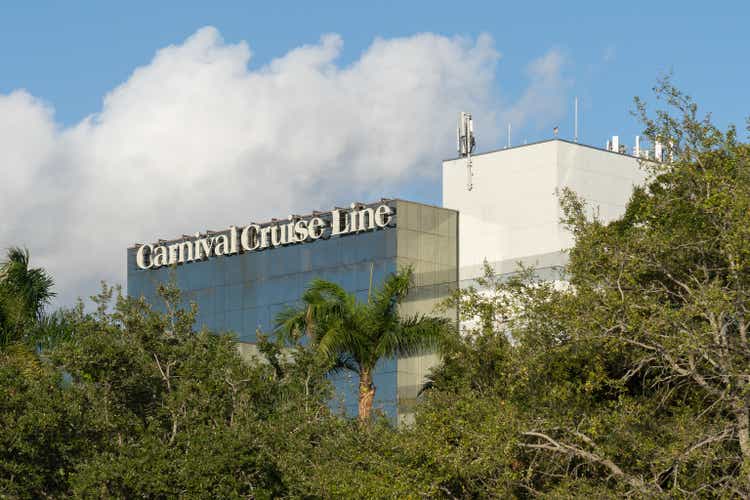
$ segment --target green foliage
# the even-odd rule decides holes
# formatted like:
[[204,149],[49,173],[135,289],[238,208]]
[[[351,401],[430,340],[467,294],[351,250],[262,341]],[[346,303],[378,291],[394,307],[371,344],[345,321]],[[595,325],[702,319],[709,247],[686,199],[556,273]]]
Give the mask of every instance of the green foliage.
[[75,339],[56,350],[54,359],[70,373],[76,383],[93,384],[101,401],[102,453],[81,465],[72,480],[73,492],[82,496],[110,495],[127,497],[145,494],[158,497],[187,496],[224,497],[273,496],[283,487],[270,449],[263,447],[262,433],[266,420],[275,418],[291,396],[300,404],[305,396],[318,407],[322,404],[315,397],[296,393],[280,386],[269,366],[248,364],[242,361],[231,336],[192,331],[195,310],[179,310],[179,295],[174,288],[166,287],[160,291],[166,302],[167,314],[157,314],[143,301],[119,297],[112,313],[106,313],[106,297],[112,293],[105,289],[97,316],[83,318],[77,329]]
[[21,341],[33,341],[29,334],[34,331],[30,327],[43,318],[44,308],[56,294],[52,290],[54,281],[42,268],[29,268],[30,258],[28,250],[12,246],[8,251],[6,260],[0,263],[0,347]]
[[159,290],[166,303],[167,314],[158,313],[142,300],[121,297],[118,290],[105,287],[95,301],[99,305],[95,314],[69,314],[66,325],[73,324],[74,334],[55,344],[43,359],[35,352],[16,347],[1,356],[0,365],[3,392],[0,413],[6,431],[0,444],[0,492],[29,497],[69,495],[80,497],[273,497],[287,490],[276,456],[287,446],[285,437],[276,435],[276,428],[292,428],[287,419],[297,423],[330,418],[326,403],[331,390],[321,370],[310,361],[311,355],[302,348],[292,359],[276,359],[276,371],[270,364],[245,362],[238,354],[233,336],[192,331],[195,309],[179,309],[180,294],[171,286]]
[[22,346],[16,345],[0,353],[0,460],[0,493],[15,498],[38,498],[50,493],[66,491],[68,482],[76,463],[89,454],[90,439],[96,440],[96,429],[89,425],[89,418],[93,416],[87,402],[87,395],[76,388],[66,387],[60,373],[38,358],[37,354]]
[[[460,335],[446,335],[445,321],[422,317],[404,318],[397,313],[412,278],[407,271],[393,276],[363,304],[331,282],[317,281],[304,293],[303,307],[280,315],[277,342],[259,335],[260,362],[242,360],[231,335],[193,330],[195,308],[180,308],[180,292],[170,285],[160,289],[166,313],[158,313],[142,300],[121,297],[119,289],[104,286],[91,315],[79,308],[43,316],[45,272],[28,268],[28,252],[15,252],[0,277],[0,325],[5,336],[0,364],[0,496],[12,498],[66,497],[239,498],[475,498],[584,497],[599,498],[746,497],[750,495],[750,349],[747,344],[750,289],[750,145],[739,142],[733,127],[723,133],[697,114],[697,106],[666,80],[656,88],[667,109],[650,118],[642,101],[636,102],[650,137],[670,146],[671,161],[644,165],[652,175],[648,184],[635,191],[622,218],[609,223],[587,217],[586,203],[568,191],[560,193],[565,218],[576,240],[561,282],[540,281],[530,268],[511,276],[496,276],[488,266],[481,288],[459,290],[447,306],[457,307],[466,326]],[[331,369],[351,369],[361,377],[361,397],[370,398],[372,369],[379,358],[413,353],[439,343],[444,357],[421,394],[414,425],[395,427],[382,419],[365,426],[329,411]]]
[[609,224],[587,218],[585,202],[569,191],[560,193],[566,221],[576,239],[563,283],[538,282],[528,270],[509,280],[494,276],[489,268],[482,287],[487,291],[461,290],[454,299],[465,318],[474,321],[434,374],[421,412],[452,414],[468,392],[494,402],[497,408],[512,408],[517,445],[506,457],[524,473],[513,478],[509,487],[532,494],[617,496],[630,493],[641,496],[750,495],[750,442],[748,438],[748,396],[750,392],[750,347],[747,342],[750,272],[750,146],[738,142],[733,127],[723,133],[697,114],[697,106],[665,80],[655,89],[669,108],[650,119],[642,102],[637,102],[650,137],[670,146],[670,162],[644,164],[651,174],[651,182],[635,191],[622,218]]
[[359,377],[359,416],[361,421],[369,421],[375,390],[372,379],[375,366],[381,359],[399,356],[408,356],[440,348],[450,331],[450,321],[444,318],[415,315],[406,317],[399,314],[399,306],[406,297],[413,280],[413,272],[409,267],[387,277],[380,289],[370,294],[367,302],[360,302],[337,284],[319,279],[313,281],[303,295],[301,308],[284,310],[277,318],[277,331],[282,339],[292,342],[298,342],[303,334],[307,335],[321,364],[328,367],[328,371],[350,370]]

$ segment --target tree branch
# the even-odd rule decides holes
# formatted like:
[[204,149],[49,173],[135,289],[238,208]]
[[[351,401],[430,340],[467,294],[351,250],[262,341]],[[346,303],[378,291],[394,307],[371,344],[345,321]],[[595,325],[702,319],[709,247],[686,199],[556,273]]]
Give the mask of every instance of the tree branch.
[[[613,461],[594,452],[588,451],[577,446],[557,441],[547,434],[536,431],[523,432],[522,435],[535,438],[542,441],[534,443],[518,443],[522,447],[532,449],[542,449],[582,459],[588,462],[602,466],[608,470],[612,476],[626,483],[633,488],[643,492],[654,492],[654,490],[661,491],[658,485],[648,485],[640,478],[626,473],[617,465]],[[592,439],[578,431],[572,430],[567,431],[580,439],[585,443],[596,450],[596,445]]]

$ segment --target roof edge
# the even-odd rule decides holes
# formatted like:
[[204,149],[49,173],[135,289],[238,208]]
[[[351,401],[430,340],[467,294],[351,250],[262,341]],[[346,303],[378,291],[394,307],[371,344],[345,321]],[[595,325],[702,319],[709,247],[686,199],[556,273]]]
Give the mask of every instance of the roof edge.
[[[595,146],[561,138],[551,138],[520,145],[495,149],[479,153],[472,154],[472,157],[476,157],[506,151],[527,147],[530,147],[551,142],[559,142],[582,147],[616,155],[642,160],[644,159],[628,153],[620,153]],[[454,157],[442,160],[443,163],[462,159],[464,157]]]

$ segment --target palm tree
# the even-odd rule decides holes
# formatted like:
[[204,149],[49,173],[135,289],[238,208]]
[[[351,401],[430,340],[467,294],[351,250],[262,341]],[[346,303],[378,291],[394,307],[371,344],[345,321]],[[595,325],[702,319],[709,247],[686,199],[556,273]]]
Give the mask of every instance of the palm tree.
[[7,344],[17,339],[22,335],[24,328],[41,320],[45,307],[55,295],[52,289],[54,282],[50,275],[42,268],[29,268],[30,259],[29,250],[17,247],[12,247],[8,250],[6,260],[0,264],[0,337],[0,344]]
[[304,334],[308,337],[317,354],[326,365],[330,373],[345,369],[353,372],[359,377],[358,416],[361,423],[369,422],[376,389],[373,383],[373,372],[378,361],[385,358],[415,355],[430,350],[440,348],[453,323],[445,318],[416,315],[405,317],[399,316],[399,306],[409,291],[413,277],[412,269],[408,268],[390,275],[378,291],[368,294],[368,302],[360,302],[351,294],[335,283],[318,279],[314,280],[302,296],[303,306],[297,309],[289,308],[276,317],[277,333],[286,340],[297,342]]

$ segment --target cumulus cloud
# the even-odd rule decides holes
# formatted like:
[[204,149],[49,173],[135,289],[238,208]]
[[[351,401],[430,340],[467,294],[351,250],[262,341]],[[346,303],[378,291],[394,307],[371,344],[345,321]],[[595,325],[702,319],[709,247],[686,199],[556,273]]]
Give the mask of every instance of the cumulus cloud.
[[529,85],[520,97],[501,117],[505,122],[522,126],[529,123],[538,128],[548,125],[563,116],[566,104],[565,99],[566,92],[572,83],[564,75],[563,69],[566,63],[565,57],[559,50],[551,50],[542,57],[531,62],[527,67],[526,72],[529,79]]
[[[440,158],[452,155],[456,114],[461,110],[472,111],[485,139],[495,140],[500,114],[496,65],[500,57],[488,36],[471,39],[422,34],[404,38],[375,40],[351,65],[338,64],[343,41],[336,35],[325,35],[318,44],[299,47],[261,67],[250,67],[251,51],[246,43],[226,44],[214,27],[203,28],[181,44],[160,49],[150,63],[138,69],[104,98],[101,110],[71,127],[59,126],[49,105],[21,90],[0,96],[0,207],[0,246],[28,245],[37,265],[43,265],[55,275],[63,304],[96,291],[99,280],[124,282],[126,246],[155,239],[326,208],[353,199],[371,200],[395,194],[406,183],[440,176]],[[561,58],[554,52],[533,64],[530,89],[512,109],[519,123],[534,118],[544,106],[556,106]]]

